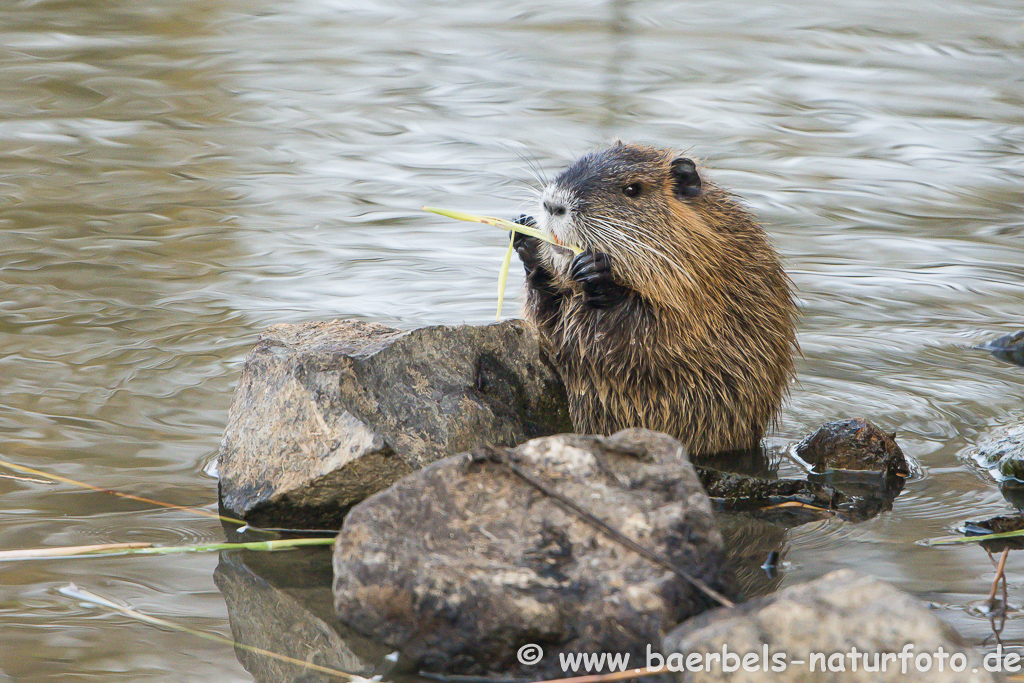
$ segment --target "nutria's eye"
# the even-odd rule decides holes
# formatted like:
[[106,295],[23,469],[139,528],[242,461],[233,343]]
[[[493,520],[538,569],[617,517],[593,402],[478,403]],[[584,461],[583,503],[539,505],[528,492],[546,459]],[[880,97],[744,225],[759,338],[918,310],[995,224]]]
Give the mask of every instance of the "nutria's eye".
[[640,195],[642,191],[642,187],[640,183],[632,183],[625,186],[622,190],[627,197],[634,198]]

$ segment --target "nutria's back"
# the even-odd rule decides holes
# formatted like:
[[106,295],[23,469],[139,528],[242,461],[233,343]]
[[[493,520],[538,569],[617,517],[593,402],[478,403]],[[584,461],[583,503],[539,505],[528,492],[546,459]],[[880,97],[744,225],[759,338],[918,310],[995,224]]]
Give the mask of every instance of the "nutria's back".
[[636,145],[620,144],[586,155],[567,168],[545,189],[537,224],[563,243],[574,243],[587,250],[580,256],[533,239],[516,239],[526,269],[529,290],[526,314],[556,347],[558,364],[569,393],[574,426],[578,431],[608,434],[625,427],[640,426],[665,431],[683,440],[694,454],[754,448],[776,414],[793,373],[796,311],[787,277],[763,230],[729,193],[705,181],[692,161],[671,151]]

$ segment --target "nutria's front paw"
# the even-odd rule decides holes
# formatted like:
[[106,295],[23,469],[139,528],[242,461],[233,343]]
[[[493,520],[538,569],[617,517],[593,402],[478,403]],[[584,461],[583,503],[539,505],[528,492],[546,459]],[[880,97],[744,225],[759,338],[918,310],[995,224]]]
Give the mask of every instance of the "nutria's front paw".
[[[540,242],[536,238],[514,231],[512,234],[513,246],[526,264],[526,260],[536,260],[537,248]],[[528,216],[524,214],[511,222],[528,227],[535,227],[536,223],[532,216]]]
[[[513,240],[513,246],[523,264],[528,283],[535,287],[543,285],[550,281],[550,276],[543,267],[539,255],[540,239],[514,231]],[[522,215],[512,222],[529,227],[535,227],[536,223],[531,216]]]
[[628,293],[628,289],[616,283],[612,277],[611,266],[611,259],[607,254],[599,252],[585,251],[575,257],[570,268],[570,276],[582,286],[586,304],[591,307],[601,309],[613,307],[622,301]]

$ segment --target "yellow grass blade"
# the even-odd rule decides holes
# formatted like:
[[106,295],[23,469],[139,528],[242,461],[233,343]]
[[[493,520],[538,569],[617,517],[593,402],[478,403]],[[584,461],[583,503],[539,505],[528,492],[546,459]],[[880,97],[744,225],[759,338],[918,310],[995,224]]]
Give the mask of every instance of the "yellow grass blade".
[[104,488],[17,464],[0,458],[0,466],[9,469],[82,488],[105,493],[122,498],[160,507],[180,510],[221,520],[231,524],[246,525],[245,521],[213,513],[199,508],[189,507],[168,503]]
[[483,223],[505,230],[509,230],[540,239],[545,242],[571,250],[575,255],[583,251],[580,247],[570,244],[559,244],[552,236],[537,229],[500,218],[476,215],[428,206],[423,206],[422,209],[440,215],[458,220]]
[[500,318],[511,259],[514,248],[514,236],[516,232],[533,237],[553,245],[569,249],[575,254],[581,253],[582,249],[574,245],[568,244],[560,244],[551,236],[537,229],[495,217],[482,216],[428,206],[423,206],[422,209],[440,215],[458,220],[483,223],[506,230],[512,231],[512,237],[499,274],[498,285],[498,300],[496,316],[496,320],[500,322]]
[[510,240],[508,248],[506,252],[501,270],[499,274],[498,289],[498,300],[496,317],[496,321],[500,323],[500,318],[509,268],[514,247],[514,234]]
[[130,542],[126,543],[100,544],[77,546],[38,548],[0,551],[0,561],[18,559],[36,559],[101,553],[108,554],[119,554],[125,551],[135,549],[152,547],[152,542]]
[[165,554],[212,552],[227,550],[245,550],[270,552],[308,546],[325,546],[333,544],[334,537],[318,537],[316,538],[299,538],[231,543],[227,542],[183,545],[177,546],[156,546],[150,542],[116,543],[80,546],[54,547],[0,551],[0,560],[21,560],[76,556],[99,556],[129,554],[159,555]]

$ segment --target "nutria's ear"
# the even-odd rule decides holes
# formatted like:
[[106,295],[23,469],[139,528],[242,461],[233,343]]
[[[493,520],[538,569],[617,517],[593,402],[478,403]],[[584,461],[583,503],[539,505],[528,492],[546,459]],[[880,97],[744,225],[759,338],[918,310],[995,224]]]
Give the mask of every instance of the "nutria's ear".
[[696,169],[695,163],[689,158],[681,157],[671,161],[671,166],[676,193],[682,198],[695,197],[700,193],[702,185],[701,180]]

